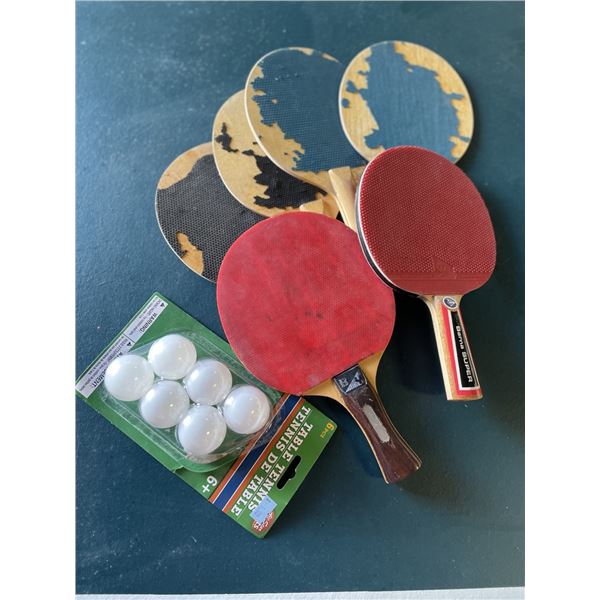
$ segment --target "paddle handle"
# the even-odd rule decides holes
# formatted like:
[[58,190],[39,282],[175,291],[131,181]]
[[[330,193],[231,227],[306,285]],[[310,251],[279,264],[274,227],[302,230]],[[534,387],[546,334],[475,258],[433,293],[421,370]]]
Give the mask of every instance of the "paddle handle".
[[483,394],[476,371],[470,347],[459,306],[462,295],[423,296],[431,314],[441,367],[446,394],[448,400],[463,401],[481,399]]
[[328,171],[329,177],[337,204],[343,220],[346,225],[357,232],[355,208],[355,188],[354,179],[350,167],[339,167]]
[[421,460],[400,435],[389,418],[374,387],[369,381],[361,366],[357,365],[332,378],[341,396],[342,403],[350,413],[363,432],[371,447],[386,483],[393,483],[404,479],[420,468]]

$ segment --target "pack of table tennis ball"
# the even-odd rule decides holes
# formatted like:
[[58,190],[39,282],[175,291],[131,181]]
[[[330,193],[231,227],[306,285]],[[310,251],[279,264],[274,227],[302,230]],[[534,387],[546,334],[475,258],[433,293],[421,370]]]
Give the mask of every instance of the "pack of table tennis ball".
[[160,294],[155,293],[77,380],[76,389],[79,396],[170,470],[175,472],[210,501],[260,538],[265,534],[311,468],[335,429],[336,425],[302,398],[285,395],[261,383],[244,368],[226,342]]

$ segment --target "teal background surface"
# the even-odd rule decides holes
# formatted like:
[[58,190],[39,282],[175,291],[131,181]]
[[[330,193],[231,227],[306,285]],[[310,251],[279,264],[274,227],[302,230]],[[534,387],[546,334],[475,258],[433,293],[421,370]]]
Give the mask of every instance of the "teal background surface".
[[83,403],[77,400],[77,593],[199,593],[456,588],[524,585],[524,4],[517,2],[436,2],[236,3],[88,2],[77,4],[77,373],[81,372],[155,289],[221,335],[213,285],[189,271],[164,243],[153,212],[156,183],[170,161],[190,147],[209,140],[214,114],[226,98],[243,87],[248,71],[259,57],[277,47],[297,45],[318,48],[346,63],[361,49],[379,40],[398,39],[424,44],[445,57],[460,73],[471,93],[475,114],[475,137],[459,164],[474,181],[487,202],[497,235],[498,265],[488,285],[465,297],[462,306],[484,392],[483,401],[468,403],[446,402],[427,307],[412,297],[397,295],[398,318],[394,336],[380,367],[377,385],[391,418],[423,459],[423,469],[402,485],[386,486],[362,436],[349,416],[333,402],[319,398],[313,403],[338,423],[338,431],[277,524],[265,539],[258,541],[190,489]]

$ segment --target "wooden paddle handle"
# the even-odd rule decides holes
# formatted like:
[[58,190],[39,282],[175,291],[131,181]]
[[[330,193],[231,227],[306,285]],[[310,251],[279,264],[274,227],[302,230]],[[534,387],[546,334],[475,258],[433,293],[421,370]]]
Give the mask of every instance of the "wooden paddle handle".
[[476,371],[459,306],[462,295],[443,295],[423,297],[429,308],[432,318],[447,399],[461,401],[475,400],[482,398],[482,391]]
[[360,366],[357,365],[332,378],[341,395],[342,403],[350,413],[365,435],[371,447],[386,482],[393,483],[404,479],[421,467],[421,460],[400,435],[394,426],[386,412],[377,393]]
[[355,208],[355,185],[351,169],[348,167],[339,167],[328,171],[329,176],[332,186],[337,204],[343,220],[346,225],[357,232]]

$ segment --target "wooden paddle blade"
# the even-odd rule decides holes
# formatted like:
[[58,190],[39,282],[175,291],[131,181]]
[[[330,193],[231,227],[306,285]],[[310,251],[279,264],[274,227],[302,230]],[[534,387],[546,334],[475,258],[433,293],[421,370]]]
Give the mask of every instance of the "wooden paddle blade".
[[432,296],[423,298],[428,306],[431,314],[447,400],[464,401],[481,399],[483,396],[459,306],[461,295],[446,295],[444,296]]
[[342,398],[341,402],[350,413],[363,432],[370,445],[386,483],[394,483],[404,479],[420,468],[421,460],[397,431],[385,410],[377,393],[360,366],[357,365],[332,378]]
[[364,164],[364,160],[352,147],[345,136],[340,123],[337,100],[339,83],[345,67],[331,55],[312,49],[295,47],[275,50],[262,57],[252,69],[247,80],[245,100],[248,120],[257,140],[267,155],[283,170],[332,193],[333,191],[327,171],[339,167],[358,167]]
[[355,231],[357,230],[356,219],[355,193],[356,189],[354,184],[353,173],[349,167],[342,167],[329,170],[329,176],[340,213],[345,224]]
[[428,148],[456,163],[466,151],[473,134],[473,109],[466,86],[458,74],[446,60],[434,52],[420,45],[398,41],[386,41],[369,46],[352,59],[343,76],[339,92],[339,105],[341,120],[346,135],[356,150],[364,157],[370,160],[386,149],[402,145],[410,145]]

